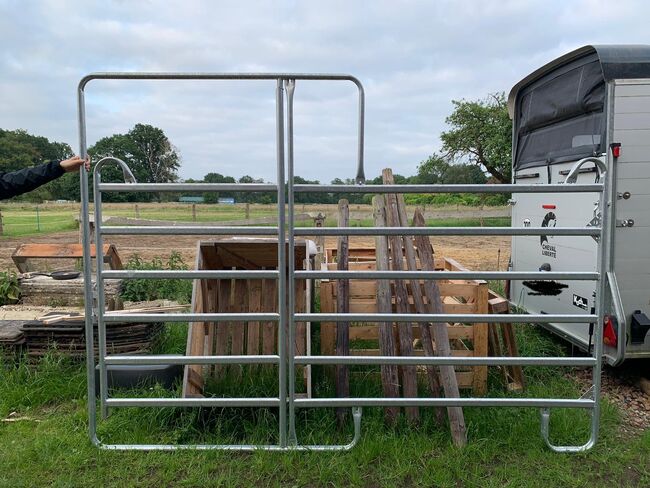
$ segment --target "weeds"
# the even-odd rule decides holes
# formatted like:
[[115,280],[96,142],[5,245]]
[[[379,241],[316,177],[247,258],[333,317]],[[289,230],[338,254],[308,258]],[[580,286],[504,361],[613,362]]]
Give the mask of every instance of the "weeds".
[[[182,303],[190,303],[192,291],[192,284],[191,280],[174,279],[134,279],[125,281],[121,294],[121,299],[129,301],[149,301],[159,299],[173,300]],[[143,270],[184,270],[188,269],[182,258],[181,254],[173,250],[166,262],[159,257],[154,258],[148,262],[142,259],[139,255],[135,254],[130,257],[126,265],[126,269]]]

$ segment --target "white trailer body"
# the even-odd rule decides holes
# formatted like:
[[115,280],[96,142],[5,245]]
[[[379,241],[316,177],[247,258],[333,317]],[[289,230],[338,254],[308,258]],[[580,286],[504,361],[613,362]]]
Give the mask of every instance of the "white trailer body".
[[[605,305],[612,319],[605,327],[605,357],[610,364],[618,364],[628,358],[650,358],[650,180],[650,46],[587,46],[561,57],[529,75],[512,89],[508,102],[513,124],[513,184],[564,184],[570,170],[585,158],[598,158],[607,167],[603,177],[594,162],[585,162],[577,172],[577,184],[593,183],[604,177],[610,186],[612,199],[608,208],[598,208],[598,195],[588,193],[512,194],[512,226],[578,227],[599,224],[598,215],[609,211],[608,233],[611,246],[606,269],[610,292]],[[540,236],[515,236],[512,240],[511,268],[516,271],[596,271],[597,243],[590,237]],[[512,281],[510,289],[509,301],[529,312],[554,314],[593,313],[596,283],[588,281]],[[590,323],[580,324],[547,324],[550,330],[582,348],[588,349],[592,341]]]

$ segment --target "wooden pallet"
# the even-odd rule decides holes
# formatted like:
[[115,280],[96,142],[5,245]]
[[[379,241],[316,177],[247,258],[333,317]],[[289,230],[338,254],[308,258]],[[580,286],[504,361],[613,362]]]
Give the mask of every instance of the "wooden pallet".
[[[481,280],[439,280],[439,286],[443,301],[444,313],[488,313],[488,283]],[[488,328],[486,323],[470,324],[448,324],[448,331],[452,349],[452,355],[461,357],[488,356]],[[377,285],[376,280],[350,280],[350,313],[377,313],[376,301]],[[379,355],[379,347],[375,345],[379,337],[377,324],[360,325],[351,324],[349,335],[351,343],[351,355]],[[459,387],[465,389],[472,389],[476,395],[486,394],[487,386],[487,366],[456,367]],[[322,313],[336,313],[337,286],[335,280],[321,280],[320,304]],[[335,355],[336,322],[323,322],[321,326],[321,355]],[[456,271],[460,265],[454,260],[447,258],[438,258],[436,262],[436,269]],[[375,261],[349,262],[349,270],[375,270]],[[419,328],[414,328],[413,333],[415,341],[414,355],[425,355],[420,342]],[[355,341],[371,341],[372,345],[368,347],[355,347]],[[413,303],[412,289],[408,285],[409,302]],[[326,263],[327,269],[336,269],[336,263]],[[395,304],[393,298],[393,312]]]
[[[36,259],[74,259],[79,260],[83,258],[83,248],[81,244],[35,243],[33,244],[23,244],[17,247],[12,255],[12,259],[20,272],[25,273],[31,271],[40,271],[30,266],[30,261]],[[102,254],[103,262],[107,264],[110,269],[122,269],[122,263],[117,250],[114,245],[108,244],[104,244],[102,250]],[[91,257],[96,258],[96,247],[93,243],[91,246]]]
[[[277,355],[277,322],[195,322],[190,324],[185,355]],[[225,280],[207,279],[194,281],[192,300],[192,312],[197,313],[258,313],[274,313],[278,311],[276,280]],[[195,269],[211,270],[228,269],[260,270],[265,269],[277,269],[277,238],[225,238],[217,240],[199,242]],[[238,365],[227,367],[220,365],[210,367],[198,365],[187,365],[184,372],[183,397],[202,397],[206,376],[213,375],[219,377],[226,375],[240,376],[242,368]],[[310,312],[311,290],[306,280],[296,280],[296,312]],[[296,323],[296,334],[295,353],[300,355],[309,354],[309,323]],[[307,257],[307,244],[305,240],[296,240],[294,261],[296,269],[306,269],[311,261]],[[311,388],[310,367],[302,369],[307,395]]]

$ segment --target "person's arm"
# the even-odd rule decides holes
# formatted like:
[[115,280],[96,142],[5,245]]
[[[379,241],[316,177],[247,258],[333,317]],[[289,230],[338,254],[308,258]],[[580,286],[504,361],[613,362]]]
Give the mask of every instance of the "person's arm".
[[54,161],[30,168],[27,168],[13,172],[0,174],[0,199],[5,199],[14,197],[33,190],[61,176],[66,172],[78,171],[81,165],[86,164],[86,168],[89,169],[89,161],[76,156],[63,161]]

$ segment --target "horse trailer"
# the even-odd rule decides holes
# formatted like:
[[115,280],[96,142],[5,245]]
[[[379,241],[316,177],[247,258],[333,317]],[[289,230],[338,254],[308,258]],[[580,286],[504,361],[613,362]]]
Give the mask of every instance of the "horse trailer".
[[[585,46],[556,59],[530,74],[513,87],[508,98],[508,110],[513,122],[513,184],[581,184],[604,182],[610,187],[608,203],[601,209],[596,193],[512,193],[512,227],[568,227],[603,226],[605,254],[602,278],[607,280],[604,306],[607,313],[603,324],[604,356],[609,364],[616,365],[627,359],[650,357],[650,180],[650,46]],[[512,237],[511,270],[516,271],[554,271],[558,269],[574,271],[594,271],[597,267],[598,236],[524,236]],[[533,314],[595,313],[597,283],[586,281],[554,280],[511,281],[509,295],[511,303]],[[594,323],[579,324],[550,323],[543,326],[588,352],[594,342]]]

